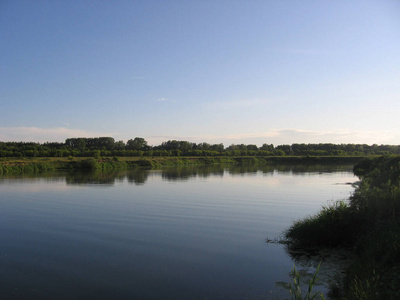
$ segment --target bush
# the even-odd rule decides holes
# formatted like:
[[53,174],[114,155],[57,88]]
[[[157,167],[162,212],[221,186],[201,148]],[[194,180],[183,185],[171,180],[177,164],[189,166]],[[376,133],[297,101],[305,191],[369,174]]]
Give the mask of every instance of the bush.
[[98,162],[95,158],[90,158],[88,159],[82,160],[80,164],[80,168],[82,169],[91,170],[96,170],[100,168],[100,166]]
[[308,217],[302,220],[296,221],[289,229],[284,232],[284,236],[288,241],[290,246],[294,248],[300,247],[303,248],[322,247],[320,246],[331,247],[344,246],[352,243],[359,230],[359,219],[352,214],[352,210],[346,202],[342,201],[338,201],[328,206],[323,207],[321,211],[317,215]]
[[349,203],[337,202],[333,205],[324,208],[318,214],[296,222],[284,233],[287,240],[289,251],[297,248],[350,246],[355,250],[356,257],[347,271],[345,282],[346,299],[400,299],[400,183],[400,156],[389,156],[376,159],[370,159],[362,161],[354,167],[354,172],[360,176],[362,180],[350,199]]

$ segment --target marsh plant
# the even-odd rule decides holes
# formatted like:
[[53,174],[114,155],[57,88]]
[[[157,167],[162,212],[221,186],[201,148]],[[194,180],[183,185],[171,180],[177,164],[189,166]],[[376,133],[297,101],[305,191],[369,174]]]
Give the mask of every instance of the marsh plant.
[[321,299],[325,299],[322,293],[323,292],[314,292],[313,289],[318,280],[317,274],[318,274],[321,263],[320,263],[317,268],[312,277],[309,281],[308,283],[308,287],[307,291],[303,297],[303,292],[301,286],[300,279],[300,273],[297,271],[295,265],[293,268],[291,275],[293,282],[289,283],[289,291],[291,295],[292,300],[306,300]]
[[362,180],[348,202],[340,201],[325,207],[317,214],[296,222],[284,233],[285,242],[289,251],[294,253],[299,249],[313,249],[346,247],[354,251],[355,257],[347,270],[343,286],[346,299],[400,299],[400,170],[400,156],[389,156],[373,159],[366,159],[355,166],[354,171]]
[[288,243],[290,248],[299,248],[326,247],[345,246],[351,244],[354,240],[356,233],[357,235],[360,224],[358,215],[353,213],[353,211],[347,202],[343,201],[338,201],[326,206],[323,206],[321,211],[317,214],[313,216],[309,216],[301,220],[295,222],[289,229],[284,232],[284,236]]

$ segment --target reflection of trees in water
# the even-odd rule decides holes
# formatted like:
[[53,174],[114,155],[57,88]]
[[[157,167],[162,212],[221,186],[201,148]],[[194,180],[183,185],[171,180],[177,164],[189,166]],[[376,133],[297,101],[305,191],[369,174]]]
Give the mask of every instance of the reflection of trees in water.
[[139,170],[137,171],[128,172],[126,175],[128,182],[131,183],[138,185],[143,185],[147,181],[149,173],[148,172],[148,171]]
[[74,185],[79,184],[105,184],[112,185],[114,184],[117,177],[117,174],[114,172],[99,172],[93,171],[95,172],[71,172],[66,175],[66,183]]
[[123,182],[126,178],[128,182],[137,185],[144,185],[148,179],[149,174],[161,174],[162,180],[174,181],[189,180],[190,178],[199,177],[206,178],[210,176],[218,176],[222,177],[225,171],[233,176],[237,175],[252,174],[259,172],[266,174],[273,174],[274,172],[283,173],[290,173],[296,175],[301,175],[309,172],[318,173],[323,172],[348,171],[352,171],[352,165],[319,165],[315,164],[307,165],[290,165],[276,164],[272,165],[268,164],[253,164],[231,165],[215,164],[217,165],[193,166],[189,166],[165,168],[159,173],[154,173],[148,170],[117,171],[103,172],[105,171],[83,172],[71,172],[66,175],[66,180],[67,184],[104,184],[113,185],[117,182]]
[[340,165],[318,164],[298,164],[294,165],[288,164],[246,164],[244,165],[230,165],[227,169],[230,175],[261,172],[265,174],[269,173],[273,173],[275,171],[282,174],[287,173],[291,173],[296,175],[300,175],[304,173],[311,173],[332,172],[336,172],[341,171],[345,172],[352,171],[352,165]]
[[334,293],[338,292],[337,284],[342,282],[346,270],[354,258],[351,249],[342,248],[330,249],[318,249],[314,248],[306,249],[300,249],[297,247],[291,247],[289,243],[284,246],[285,250],[293,260],[300,275],[303,287],[307,287],[309,281],[313,276],[318,265],[321,264],[317,277],[319,278],[319,286],[323,286],[326,291],[325,295],[330,293],[333,298],[341,298],[339,297],[333,297]]
[[352,165],[327,165],[323,164],[297,165],[268,164],[232,164],[226,165],[221,164],[217,165],[197,166],[176,167],[163,169],[161,174],[163,179],[172,181],[177,180],[187,180],[193,177],[207,177],[211,175],[223,176],[225,171],[232,175],[241,175],[261,172],[265,174],[271,174],[275,171],[282,173],[290,173],[298,175],[309,172],[317,173],[324,172],[352,171]]
[[64,181],[64,173],[59,171],[45,171],[47,172],[35,173],[31,173],[9,174],[1,174],[0,177],[0,184],[3,183],[3,179],[7,179],[20,180],[21,182],[26,181],[28,182],[40,179],[44,179],[49,182],[59,182]]
[[149,172],[142,170],[138,171],[132,171],[128,172],[124,171],[118,171],[104,172],[100,171],[88,172],[71,172],[66,175],[66,184],[98,184],[113,185],[117,182],[123,182],[126,178],[129,183],[133,183],[139,185],[143,184],[147,181],[148,173]]
[[256,173],[260,170],[266,173],[269,172],[273,172],[274,168],[266,165],[258,165],[250,164],[246,164],[244,165],[235,165],[229,166],[228,170],[229,174],[234,175],[245,174],[252,173]]
[[179,167],[163,169],[161,175],[164,180],[176,181],[181,180],[187,180],[193,177],[201,177],[205,178],[211,175],[223,177],[225,166],[220,164],[218,165],[196,166],[191,166]]
[[279,164],[269,166],[281,173],[285,173],[290,172],[294,174],[299,175],[303,173],[307,173],[336,172],[340,171],[345,172],[352,172],[353,168],[353,165],[345,164],[346,165],[330,164],[299,164],[293,165]]

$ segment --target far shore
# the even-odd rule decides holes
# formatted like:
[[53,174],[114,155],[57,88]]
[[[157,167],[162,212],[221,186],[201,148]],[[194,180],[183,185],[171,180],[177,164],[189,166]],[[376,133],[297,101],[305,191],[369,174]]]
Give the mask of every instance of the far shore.
[[0,158],[0,174],[17,173],[36,173],[53,170],[99,170],[126,169],[149,168],[159,168],[169,166],[196,165],[225,164],[355,164],[366,156],[265,156],[261,157],[247,156],[224,156],[214,157],[200,156],[202,157],[182,156],[154,157],[117,157],[51,157],[17,158]]

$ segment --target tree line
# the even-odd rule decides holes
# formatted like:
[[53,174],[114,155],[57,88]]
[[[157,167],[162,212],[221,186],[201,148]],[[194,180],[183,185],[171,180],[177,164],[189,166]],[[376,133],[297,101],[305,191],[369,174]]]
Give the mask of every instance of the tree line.
[[150,146],[144,138],[138,137],[129,140],[125,143],[124,141],[116,141],[111,137],[98,137],[94,138],[68,138],[64,143],[54,142],[39,143],[29,142],[0,142],[0,157],[84,157],[119,156],[123,157],[136,156],[360,156],[400,154],[400,145],[334,144],[330,143],[278,145],[264,143],[261,147],[253,144],[233,144],[227,147],[222,144],[197,143],[185,141],[169,140],[156,146]]

